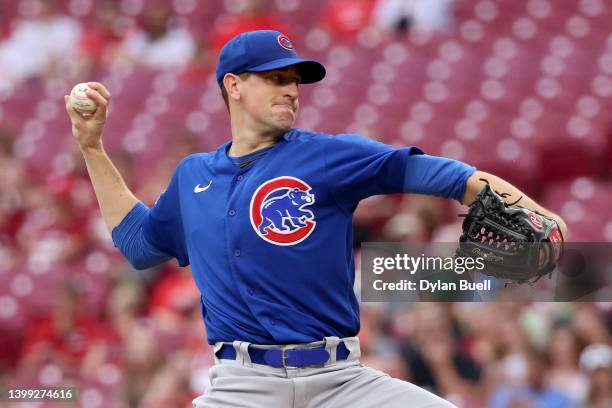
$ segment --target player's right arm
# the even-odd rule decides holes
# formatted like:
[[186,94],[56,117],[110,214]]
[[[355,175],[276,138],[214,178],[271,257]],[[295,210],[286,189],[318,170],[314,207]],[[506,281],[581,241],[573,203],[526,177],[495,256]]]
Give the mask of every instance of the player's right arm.
[[102,141],[103,130],[108,114],[108,108],[111,96],[109,92],[101,83],[89,82],[89,89],[86,94],[97,103],[97,110],[92,114],[84,115],[76,111],[70,104],[68,95],[64,96],[67,111],[72,123],[72,133],[78,144],[85,161],[95,192],[103,218],[110,233],[137,204],[138,200],[127,186],[119,172],[105,151]]
[[89,89],[86,94],[97,103],[97,110],[92,114],[82,114],[78,112],[71,106],[68,95],[64,97],[67,111],[72,123],[72,133],[78,144],[85,161],[89,175],[93,185],[102,215],[108,230],[111,234],[116,245],[135,268],[140,269],[151,267],[164,262],[171,258],[173,252],[161,250],[158,246],[153,245],[147,237],[143,227],[150,217],[151,210],[136,198],[129,188],[105,151],[102,140],[103,129],[108,115],[108,108],[110,100],[110,93],[101,83],[89,82]]

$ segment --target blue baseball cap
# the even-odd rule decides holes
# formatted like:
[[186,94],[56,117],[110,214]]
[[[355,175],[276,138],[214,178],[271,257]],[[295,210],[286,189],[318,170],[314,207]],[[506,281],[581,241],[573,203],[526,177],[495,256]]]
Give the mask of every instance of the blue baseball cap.
[[216,77],[218,84],[222,87],[225,74],[232,73],[237,75],[246,72],[262,72],[295,65],[301,77],[301,83],[307,84],[317,82],[324,78],[326,72],[324,66],[317,61],[299,58],[291,41],[283,33],[273,30],[260,30],[241,33],[226,44],[221,51],[216,70]]

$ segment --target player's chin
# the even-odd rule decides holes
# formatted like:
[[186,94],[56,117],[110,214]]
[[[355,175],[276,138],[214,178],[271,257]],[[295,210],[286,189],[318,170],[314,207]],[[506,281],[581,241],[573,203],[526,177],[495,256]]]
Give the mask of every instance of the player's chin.
[[295,115],[287,113],[284,114],[276,115],[275,114],[274,121],[274,126],[280,130],[285,131],[287,131],[293,128],[295,121]]

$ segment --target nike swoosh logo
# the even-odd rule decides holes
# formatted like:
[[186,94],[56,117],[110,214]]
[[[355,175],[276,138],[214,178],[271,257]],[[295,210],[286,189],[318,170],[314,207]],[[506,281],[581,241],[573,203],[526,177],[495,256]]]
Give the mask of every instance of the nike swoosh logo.
[[207,186],[203,187],[200,186],[200,184],[197,184],[194,189],[194,193],[199,193],[205,191],[209,189],[212,183],[212,179]]

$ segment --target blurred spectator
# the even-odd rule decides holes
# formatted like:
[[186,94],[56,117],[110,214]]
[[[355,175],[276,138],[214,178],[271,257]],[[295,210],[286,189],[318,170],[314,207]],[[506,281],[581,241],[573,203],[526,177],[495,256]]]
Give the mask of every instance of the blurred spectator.
[[28,189],[25,193],[24,203],[25,213],[16,235],[15,240],[19,247],[28,255],[30,268],[48,270],[52,265],[71,260],[83,255],[87,245],[89,211],[78,207],[78,200],[68,199],[70,192],[69,185],[73,182],[70,176],[53,178],[46,190],[39,187]]
[[564,393],[551,388],[545,385],[544,376],[546,372],[547,364],[544,356],[534,350],[530,350],[527,355],[526,378],[523,384],[511,385],[501,385],[493,394],[489,404],[489,408],[537,408],[541,407],[552,408],[562,408],[571,407],[572,402],[568,395]]
[[381,195],[369,197],[361,201],[354,213],[354,239],[355,245],[360,245],[361,242],[374,241],[385,239],[394,239],[392,235],[387,235],[383,229],[390,217],[397,213],[401,204],[401,196],[397,195]]
[[109,353],[113,344],[118,344],[119,338],[114,330],[91,313],[85,305],[84,300],[85,293],[74,284],[67,282],[62,287],[58,298],[51,314],[32,324],[26,337],[22,352],[21,370],[27,372],[34,370],[46,363],[53,362],[63,367],[66,372],[78,378],[82,375],[92,375],[107,359],[112,357]]
[[151,296],[149,304],[151,316],[155,319],[159,329],[171,335],[179,334],[181,326],[185,323],[185,318],[190,315],[194,309],[199,309],[200,301],[200,293],[194,282],[189,268],[177,268],[173,265],[166,265],[161,273],[162,277],[156,283]]
[[172,18],[171,5],[167,2],[160,0],[147,0],[141,19],[139,27],[128,33],[126,38],[122,45],[123,50],[130,60],[137,63],[156,70],[179,68],[186,66],[194,55],[196,50],[196,44],[189,31]]
[[439,226],[443,221],[445,204],[439,199],[435,197],[420,195],[401,196],[401,204],[400,211],[388,219],[383,231],[388,238],[400,242],[429,242],[435,228]]
[[406,364],[402,358],[398,345],[387,333],[384,325],[387,321],[386,316],[388,312],[387,308],[380,304],[371,303],[362,307],[360,312],[361,320],[361,325],[359,337],[361,352],[361,360],[364,365],[375,367],[395,378],[408,379],[408,370]]
[[609,330],[606,328],[601,311],[599,310],[591,304],[586,303],[584,304],[576,304],[576,309],[571,318],[571,324],[580,341],[586,344],[590,344],[599,343],[608,344],[610,340]]
[[145,316],[146,299],[143,287],[136,280],[123,277],[111,293],[107,312],[109,320],[121,338],[122,342],[125,366],[125,379],[122,385],[124,397],[130,406],[137,406],[143,395],[149,387],[157,369],[163,364],[163,357],[159,352],[159,347],[153,322]]
[[16,24],[10,36],[0,43],[0,65],[2,69],[1,81],[17,83],[21,80],[35,76],[41,76],[49,78],[68,75],[76,67],[72,62],[76,55],[77,46],[81,32],[81,26],[77,20],[62,14],[57,10],[58,4],[57,0],[29,0],[29,18],[22,20]]
[[22,162],[14,158],[12,154],[14,135],[7,129],[0,128],[0,174],[2,174],[0,181],[0,242],[13,242],[24,216],[23,205],[23,191],[27,183],[25,169]]
[[602,408],[612,406],[612,349],[606,344],[592,344],[584,349],[580,357],[580,364],[582,368],[589,376],[590,389],[588,397],[585,404],[581,405],[584,408]]
[[581,346],[573,330],[568,325],[559,325],[554,329],[547,347],[548,358],[551,363],[548,377],[546,382],[550,387],[563,392],[571,398],[576,403],[585,401],[588,390],[588,381],[584,374],[579,371],[578,363]]
[[165,363],[157,372],[144,396],[140,408],[191,407],[191,401],[198,396],[190,387],[190,363],[193,356],[190,352],[178,351],[169,355]]
[[130,406],[136,406],[151,386],[157,372],[164,365],[164,357],[160,352],[159,346],[155,329],[150,319],[142,318],[134,322],[129,331],[123,339],[126,368],[125,382],[123,383],[124,389],[124,394]]
[[495,333],[497,345],[501,354],[500,362],[500,366],[502,377],[502,381],[509,384],[520,384],[527,380],[528,372],[528,355],[531,349],[529,339],[518,318],[513,318],[513,310],[509,308],[497,310],[497,319],[504,322]]
[[326,5],[322,13],[322,25],[332,36],[336,41],[347,42],[353,42],[357,37],[360,31],[370,26],[372,19],[372,14],[378,0],[328,0]]
[[409,30],[413,30],[421,32],[427,32],[444,31],[450,25],[451,19],[451,14],[450,9],[452,0],[379,0],[374,11],[374,18],[377,25],[391,32],[401,33]]
[[149,205],[153,205],[161,192],[166,188],[170,175],[178,163],[185,157],[191,154],[201,151],[199,137],[186,129],[179,129],[175,134],[171,144],[165,149],[164,156],[157,161],[154,167],[149,169],[148,176],[145,180],[141,180],[136,191],[137,196],[145,203]]
[[211,43],[213,50],[218,51],[230,40],[242,32],[266,29],[273,29],[284,33],[292,39],[288,24],[273,12],[272,5],[270,0],[244,0],[235,4],[240,7],[230,13],[221,15],[215,22]]
[[122,338],[127,338],[130,334],[131,330],[145,311],[145,294],[143,288],[136,281],[123,277],[117,284],[110,293],[107,303],[106,314],[108,322],[112,325]]
[[194,84],[203,83],[215,69],[216,65],[216,58],[207,41],[201,40],[197,43],[195,54],[183,71],[180,76],[181,80],[188,86]]
[[433,229],[431,235],[432,242],[456,242],[457,237],[461,236],[463,219],[458,216],[458,215],[466,213],[466,209],[463,205],[456,201],[449,202],[444,203],[450,207],[448,211],[449,219],[447,223],[441,223],[437,225],[432,225]]
[[473,358],[457,348],[453,330],[453,323],[445,307],[436,303],[421,303],[414,308],[414,333],[404,347],[403,356],[408,365],[410,373],[410,381],[442,396],[451,396],[463,402],[459,405],[468,405],[470,401],[477,400],[480,396],[477,386],[481,373],[481,369]]
[[91,77],[93,71],[97,68],[111,66],[115,59],[124,35],[124,27],[120,25],[121,20],[117,0],[105,0],[95,8],[94,16],[94,20],[86,29],[80,41],[79,54],[79,61],[81,65],[79,76],[81,78],[87,78]]
[[10,34],[10,30],[11,22],[7,13],[0,13],[0,42],[4,41]]
[[480,365],[484,367],[490,366],[496,362],[498,358],[498,344],[496,340],[496,332],[498,328],[497,318],[499,317],[501,307],[497,304],[483,304],[463,303],[454,308],[454,313],[457,319],[457,324],[461,329],[464,334],[461,344],[463,350],[469,355]]

